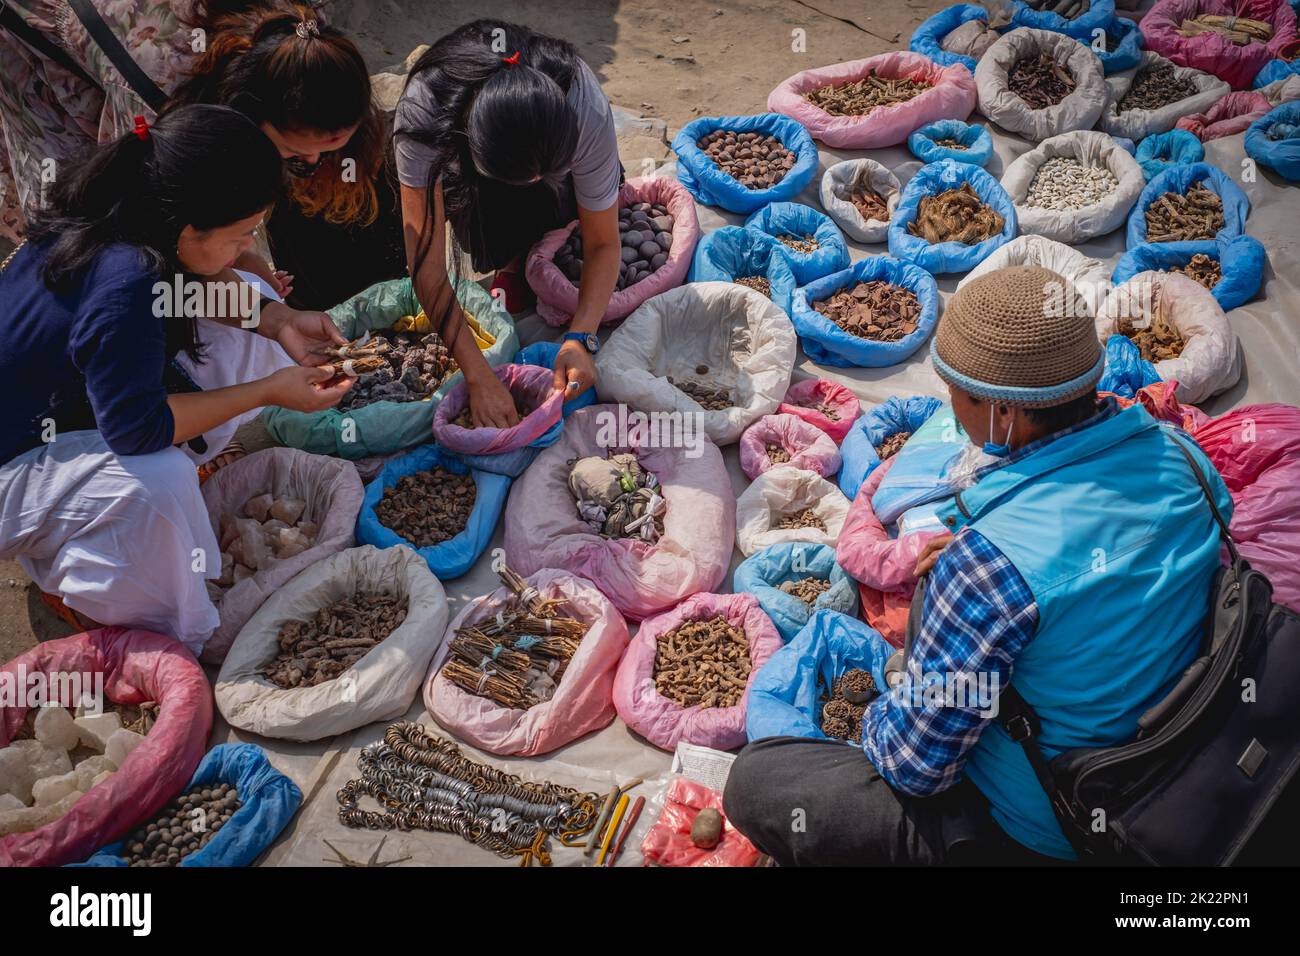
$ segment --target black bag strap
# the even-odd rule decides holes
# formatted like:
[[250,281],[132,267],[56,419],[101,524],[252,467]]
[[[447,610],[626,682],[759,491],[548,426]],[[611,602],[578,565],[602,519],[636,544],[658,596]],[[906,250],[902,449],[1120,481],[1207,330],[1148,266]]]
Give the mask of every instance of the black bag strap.
[[169,98],[134,60],[93,5],[92,0],[69,0],[71,8],[94,41],[109,59],[132,90],[156,113],[160,111]]
[[33,27],[14,9],[7,4],[4,0],[0,0],[0,28],[16,37],[37,53],[62,67],[97,89],[102,89],[102,84],[88,73],[68,52],[49,39],[45,34]]
[[1182,440],[1170,431],[1170,438],[1186,459],[1209,505],[1213,517],[1219,529],[1221,537],[1235,566],[1240,560],[1240,555],[1232,538],[1228,524],[1224,519],[1216,503],[1215,498],[1203,471]]

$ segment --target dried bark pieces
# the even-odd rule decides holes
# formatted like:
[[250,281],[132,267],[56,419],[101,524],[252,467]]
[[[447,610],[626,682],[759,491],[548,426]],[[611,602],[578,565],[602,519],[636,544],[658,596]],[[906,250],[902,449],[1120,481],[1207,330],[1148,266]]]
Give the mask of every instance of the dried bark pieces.
[[766,277],[760,276],[742,276],[734,279],[733,282],[754,290],[759,292],[770,299],[771,297],[771,287],[770,282]]
[[830,589],[830,580],[809,576],[801,579],[783,582],[779,586],[779,590],[796,598],[809,605],[813,605],[822,594]]
[[286,621],[281,625],[278,637],[279,654],[258,673],[282,689],[317,685],[336,678],[346,671],[402,624],[407,614],[407,599],[383,593],[362,593],[321,608],[311,620]]
[[1130,317],[1123,317],[1118,320],[1116,327],[1118,332],[1133,341],[1140,351],[1142,359],[1153,362],[1177,358],[1182,352],[1186,344],[1179,332],[1172,324],[1154,321],[1146,327],[1138,327]]
[[758,133],[717,130],[700,138],[696,145],[717,164],[722,171],[736,179],[741,185],[753,190],[770,188],[780,182],[795,164],[796,156],[775,137]]
[[470,474],[458,475],[436,465],[433,469],[401,477],[394,486],[385,489],[382,498],[374,508],[379,522],[419,549],[436,545],[453,538],[465,530],[476,499],[477,489]]
[[803,94],[806,100],[833,116],[866,116],[879,107],[906,102],[930,89],[931,85],[908,78],[884,78],[872,71],[861,79],[837,86],[831,85],[814,89]]
[[132,867],[156,867],[177,866],[187,857],[205,847],[243,805],[236,788],[226,783],[195,787],[170,801],[152,821],[134,831],[127,837],[120,855]]
[[1164,242],[1213,239],[1225,224],[1222,201],[1217,194],[1199,182],[1192,185],[1185,194],[1166,192],[1148,205],[1144,213],[1147,229],[1147,240],[1151,242]]
[[730,624],[724,615],[704,620],[688,621],[658,636],[654,672],[656,691],[682,707],[730,707],[738,705],[743,698],[751,669],[749,643],[743,629]]
[[807,528],[814,528],[824,533],[828,530],[824,520],[811,506],[798,511],[781,515],[773,528],[785,530]]
[[813,309],[846,332],[860,338],[886,342],[899,340],[915,332],[921,313],[921,306],[915,294],[908,289],[880,280],[857,283],[852,289],[841,289],[828,298],[813,302]]
[[1049,53],[1041,51],[1017,60],[1008,71],[1008,89],[1017,95],[1032,109],[1038,110],[1057,105],[1075,90],[1076,82],[1070,71]]
[[883,462],[897,453],[911,436],[911,431],[902,431],[889,436],[879,445],[875,447],[878,457]]
[[865,187],[857,187],[850,193],[849,200],[864,220],[874,220],[887,223],[891,217],[887,202],[876,192]]
[[1222,280],[1222,269],[1220,261],[1206,254],[1197,253],[1182,267],[1170,269],[1169,271],[1184,274],[1195,280],[1206,288],[1211,290]]
[[1163,64],[1146,68],[1137,74],[1131,87],[1118,102],[1118,113],[1133,110],[1155,110],[1197,94],[1196,84],[1188,77],[1179,75],[1173,64]]
[[916,219],[908,224],[908,232],[932,244],[951,241],[972,245],[998,235],[1004,227],[1004,218],[989,206],[981,201],[969,183],[963,183],[961,187],[920,198]]

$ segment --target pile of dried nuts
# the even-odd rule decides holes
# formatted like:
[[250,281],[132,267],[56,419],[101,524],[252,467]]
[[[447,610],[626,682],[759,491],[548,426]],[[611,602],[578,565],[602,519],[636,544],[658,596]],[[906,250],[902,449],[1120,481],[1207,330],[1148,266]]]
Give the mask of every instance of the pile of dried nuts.
[[864,187],[857,187],[849,194],[849,202],[853,205],[864,220],[872,221],[888,222],[891,217],[886,200],[875,191]]
[[1038,110],[1057,105],[1075,90],[1076,82],[1069,70],[1049,53],[1041,51],[1022,58],[1014,63],[1008,72],[1008,89],[1017,95],[1032,109]]
[[823,682],[823,703],[821,717],[821,730],[828,737],[850,741],[856,744],[861,744],[863,718],[868,704],[879,692],[869,671],[853,667],[835,680],[829,696],[825,695],[825,686]]
[[815,311],[849,334],[862,338],[884,342],[897,341],[915,332],[921,313],[921,306],[915,294],[908,289],[880,280],[857,283],[852,289],[841,289],[828,298],[812,302]]
[[1055,13],[1068,20],[1073,20],[1090,9],[1090,0],[1026,0],[1026,5],[1033,10],[1041,12],[1050,12]]
[[657,476],[642,467],[635,454],[623,453],[606,457],[590,456],[569,462],[568,486],[575,500],[578,515],[595,532],[606,538],[642,540],[655,544],[663,533],[666,504]]
[[1167,63],[1146,68],[1137,74],[1130,88],[1118,102],[1118,111],[1123,112],[1131,110],[1155,110],[1195,95],[1197,91],[1196,84],[1189,78],[1179,73],[1173,64]]
[[[675,219],[663,204],[639,202],[619,209],[619,225],[621,244],[621,266],[615,289],[621,290],[639,282],[655,272],[666,263],[672,244],[672,235]],[[573,283],[578,284],[582,276],[584,251],[580,231],[575,228],[555,255],[555,263]]]
[[1087,166],[1075,158],[1058,156],[1048,159],[1041,165],[1031,181],[1024,202],[1026,206],[1056,210],[1079,209],[1101,201],[1118,187],[1120,181],[1109,168],[1102,166]]
[[910,431],[900,431],[889,436],[875,448],[879,460],[884,461],[896,454],[905,444],[912,434]]
[[963,183],[961,187],[920,198],[916,219],[908,224],[908,232],[932,244],[951,241],[972,245],[998,235],[1004,227],[1004,218],[989,206],[981,201],[969,183]]
[[382,498],[375,506],[376,516],[381,523],[418,549],[438,545],[455,537],[465,530],[476,499],[477,490],[471,474],[457,475],[440,466],[399,478],[395,485],[385,489]]
[[812,506],[800,510],[780,515],[773,528],[783,530],[794,530],[806,528],[813,528],[824,533],[828,530],[825,522]]
[[759,292],[770,299],[771,297],[771,287],[770,282],[766,277],[760,276],[742,276],[734,279],[733,282],[754,290]]
[[907,78],[883,78],[871,72],[861,79],[837,86],[831,85],[811,90],[804,94],[805,100],[834,116],[867,116],[876,108],[906,102],[930,89],[928,84]]
[[798,580],[786,581],[779,585],[779,590],[796,598],[809,605],[813,605],[821,595],[831,587],[829,580],[809,576]]
[[244,503],[238,516],[222,515],[219,524],[221,555],[221,573],[217,581],[207,581],[209,596],[218,602],[228,588],[281,560],[295,556],[314,546],[319,530],[317,523],[306,517],[306,500],[286,496],[276,497],[270,493],[259,493]]
[[279,654],[258,673],[282,689],[317,685],[337,678],[393,632],[406,619],[407,599],[383,593],[360,593],[320,609],[311,620],[288,620],[281,625],[278,636]]
[[777,465],[786,463],[791,460],[790,452],[786,450],[783,446],[777,443],[770,442],[766,444],[766,453],[769,460],[772,465]]
[[749,642],[743,629],[731,625],[723,615],[704,620],[688,621],[658,636],[654,669],[655,684],[657,692],[682,707],[700,706],[704,708],[737,706],[743,698],[751,671]]
[[806,254],[815,251],[819,248],[819,244],[812,235],[805,235],[802,239],[791,234],[782,234],[775,237],[782,243],[793,250],[797,252]]
[[205,847],[243,805],[236,788],[226,783],[196,787],[170,801],[152,821],[131,833],[125,841],[121,855],[133,867],[160,867],[177,866],[187,857]]
[[757,190],[769,188],[780,182],[795,164],[796,156],[775,137],[758,133],[717,130],[700,138],[696,145],[726,173],[734,178],[748,189]]
[[1150,203],[1144,212],[1147,229],[1147,240],[1151,242],[1164,242],[1213,239],[1225,223],[1222,201],[1218,194],[1199,183],[1194,183],[1184,195],[1170,190]]
[[[667,381],[677,389],[690,397],[707,410],[724,410],[735,405],[734,397],[729,389],[692,380],[678,381],[673,375],[667,375]],[[694,369],[697,375],[703,376],[709,374],[709,366],[701,364]]]
[[1203,253],[1197,253],[1182,267],[1172,269],[1168,271],[1184,274],[1195,280],[1206,288],[1211,290],[1222,280],[1222,268],[1219,260]]
[[342,367],[345,374],[356,375],[357,381],[345,394],[337,407],[341,411],[353,410],[378,401],[409,402],[426,400],[458,367],[438,333],[399,332],[387,329],[369,332],[361,338],[329,353],[329,357]]

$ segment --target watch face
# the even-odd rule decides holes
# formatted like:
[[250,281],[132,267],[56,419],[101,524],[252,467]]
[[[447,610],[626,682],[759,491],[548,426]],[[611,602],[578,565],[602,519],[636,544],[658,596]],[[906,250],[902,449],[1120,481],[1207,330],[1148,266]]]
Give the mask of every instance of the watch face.
[[598,337],[594,334],[589,334],[586,338],[585,343],[588,350],[594,354],[600,349],[600,343]]

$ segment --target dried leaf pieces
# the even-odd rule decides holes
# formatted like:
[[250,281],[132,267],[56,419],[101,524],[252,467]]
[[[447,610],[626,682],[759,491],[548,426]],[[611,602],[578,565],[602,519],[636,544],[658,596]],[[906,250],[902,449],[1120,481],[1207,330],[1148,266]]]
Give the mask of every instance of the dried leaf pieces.
[[376,516],[380,522],[418,549],[437,545],[453,538],[465,530],[476,499],[477,489],[470,474],[457,475],[438,465],[431,470],[401,477],[394,486],[385,489],[382,498],[375,507]]
[[871,72],[861,79],[837,86],[831,85],[811,90],[803,95],[807,101],[834,116],[866,116],[879,107],[906,102],[931,88],[928,84],[905,78],[888,79]]
[[950,241],[971,245],[999,235],[1004,226],[1004,218],[989,206],[981,201],[969,183],[963,183],[961,187],[920,198],[916,219],[908,224],[908,232],[933,244]]
[[1145,211],[1148,242],[1162,242],[1213,239],[1225,224],[1222,201],[1217,194],[1200,183],[1194,183],[1185,194],[1167,192],[1150,203]]
[[743,698],[751,670],[749,643],[743,629],[731,625],[724,616],[720,615],[707,620],[689,621],[658,636],[654,672],[655,686],[659,693],[680,706],[729,707],[738,705]]
[[897,341],[915,332],[921,313],[921,306],[915,294],[908,289],[880,280],[859,283],[851,289],[841,289],[826,299],[813,302],[813,309],[846,332],[861,338],[884,342]]

